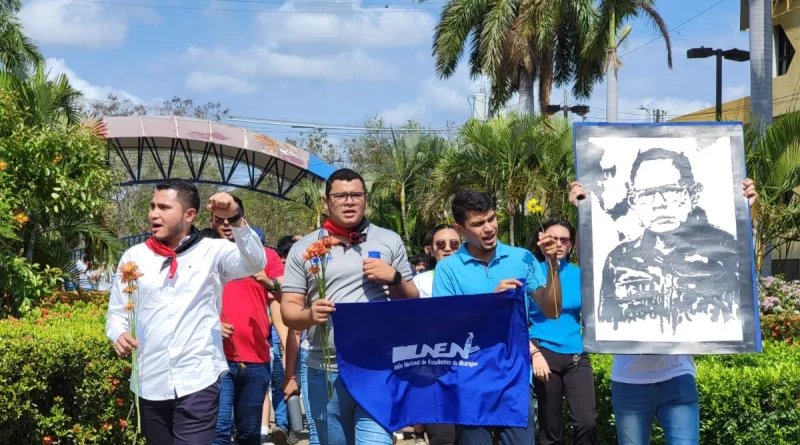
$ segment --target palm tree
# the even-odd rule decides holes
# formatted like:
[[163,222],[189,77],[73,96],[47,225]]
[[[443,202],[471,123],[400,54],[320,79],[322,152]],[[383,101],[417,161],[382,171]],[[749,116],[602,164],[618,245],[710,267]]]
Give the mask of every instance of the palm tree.
[[380,200],[389,200],[398,199],[399,203],[402,234],[406,245],[411,245],[411,225],[409,219],[410,207],[409,198],[415,182],[435,161],[446,145],[446,141],[438,137],[424,137],[417,131],[412,130],[407,132],[399,138],[392,131],[392,142],[382,147],[387,162],[378,165],[376,171],[371,173],[371,197]]
[[483,75],[489,78],[492,89],[491,108],[494,113],[517,91],[520,95],[520,100],[524,111],[530,115],[534,112],[533,88],[535,80],[539,79],[539,103],[542,110],[549,104],[552,85],[564,86],[574,79],[573,96],[583,98],[588,97],[600,71],[581,63],[580,55],[596,13],[592,0],[507,0],[494,2],[485,0],[451,0],[443,9],[440,20],[435,29],[433,48],[437,73],[440,78],[448,78],[455,72],[467,41],[472,38],[469,63],[472,77]]
[[[525,201],[532,196],[549,196],[556,191],[560,192],[567,188],[556,189],[555,176],[569,167],[571,152],[571,143],[563,143],[569,139],[557,133],[556,128],[540,116],[520,115],[513,114],[508,117],[500,117],[488,122],[470,120],[461,130],[461,140],[464,145],[460,150],[447,150],[431,175],[437,194],[428,198],[436,203],[446,202],[457,190],[470,188],[485,192],[497,201],[498,213],[509,222],[509,243],[514,246],[516,239],[515,217],[522,209]],[[561,128],[570,129],[565,123]]]
[[752,216],[755,228],[756,269],[760,273],[766,268],[772,250],[789,247],[793,243],[800,241],[800,195],[796,192],[800,181],[800,111],[783,115],[769,126],[764,126],[754,112],[745,133],[746,162],[748,175],[753,179],[759,192],[759,199],[752,210]]
[[751,110],[757,117],[762,132],[772,121],[773,114],[772,71],[772,8],[773,2],[769,0],[750,0],[749,9],[750,47]]
[[0,67],[13,72],[23,77],[37,65],[43,63],[44,59],[35,43],[22,32],[22,26],[16,16],[22,7],[22,0],[0,0]]
[[608,122],[618,122],[618,91],[617,74],[622,65],[618,50],[630,34],[632,27],[624,24],[631,18],[642,17],[649,21],[665,41],[667,52],[667,66],[672,69],[671,44],[668,28],[662,17],[654,8],[655,0],[604,0],[600,3],[599,10],[600,15],[592,36],[589,40],[591,44],[584,52],[584,56],[588,59],[587,64],[596,66],[597,62],[601,62],[606,74],[607,90],[607,100],[606,113]]
[[33,126],[39,125],[52,126],[62,126],[79,124],[83,115],[81,108],[82,93],[71,86],[66,76],[62,74],[50,78],[43,64],[39,64],[31,77],[21,78],[9,70],[0,70],[0,89],[7,89],[16,91],[20,107],[27,110],[26,124]]
[[293,193],[294,200],[285,202],[285,209],[287,214],[299,219],[304,226],[309,232],[317,228],[321,227],[323,218],[325,215],[325,210],[321,199],[324,195],[324,185],[316,183],[309,179],[304,179],[297,184],[294,188]]

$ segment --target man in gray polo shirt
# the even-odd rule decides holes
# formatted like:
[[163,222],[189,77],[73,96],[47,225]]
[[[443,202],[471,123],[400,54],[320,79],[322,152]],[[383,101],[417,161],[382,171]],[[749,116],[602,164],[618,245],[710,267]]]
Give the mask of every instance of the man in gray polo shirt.
[[[328,323],[332,368],[330,379],[334,382],[334,396],[328,400],[323,359],[321,324],[328,321],[335,303],[367,302],[419,297],[419,293],[412,281],[412,274],[402,239],[396,233],[370,224],[364,217],[367,197],[364,179],[357,173],[349,169],[339,169],[326,180],[326,192],[323,202],[329,216],[323,227],[302,238],[292,248],[286,261],[281,308],[284,323],[291,328],[300,331],[308,329],[308,338],[310,343],[308,361],[308,389],[311,417],[315,423],[321,445],[392,445],[392,437],[373,418],[354,402],[338,376],[333,327]],[[327,300],[320,300],[315,280],[309,269],[310,263],[303,260],[302,255],[309,244],[327,235],[335,237],[341,244],[332,249],[326,271]]]

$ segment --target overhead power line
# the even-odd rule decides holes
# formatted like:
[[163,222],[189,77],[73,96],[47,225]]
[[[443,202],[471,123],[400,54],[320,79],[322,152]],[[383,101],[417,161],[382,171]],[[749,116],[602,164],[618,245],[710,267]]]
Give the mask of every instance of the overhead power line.
[[[162,9],[203,11],[216,12],[235,12],[258,13],[293,14],[360,14],[387,13],[403,13],[426,12],[434,11],[435,9],[419,7],[420,8],[395,8],[388,4],[382,7],[360,7],[360,9],[350,10],[312,10],[304,11],[273,9],[242,9],[220,8],[209,8],[188,6],[151,4],[96,0],[72,0],[77,3],[98,4],[104,5]],[[342,7],[353,8],[352,4],[320,3],[289,3],[301,6],[317,6],[325,8],[342,8]]]
[[[683,22],[675,27],[669,30],[670,34],[681,27],[696,19],[717,6],[725,2],[727,0],[719,0],[719,1],[692,17]],[[622,58],[640,49],[645,46],[662,38],[660,35],[652,39],[620,56]]]
[[407,129],[401,128],[380,128],[350,125],[344,125],[321,123],[294,121],[289,121],[273,119],[269,119],[238,117],[233,116],[226,119],[230,121],[273,126],[312,129],[339,130],[370,131],[395,131],[399,130],[404,131],[437,132],[448,132],[457,131],[457,128],[411,128]]

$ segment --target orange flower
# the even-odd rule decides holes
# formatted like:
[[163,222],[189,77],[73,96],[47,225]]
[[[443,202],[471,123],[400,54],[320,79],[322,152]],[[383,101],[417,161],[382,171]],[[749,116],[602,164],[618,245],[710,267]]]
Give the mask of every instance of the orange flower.
[[310,268],[310,272],[315,275],[320,273],[320,270],[319,266],[315,265],[312,265]]
[[124,429],[128,427],[128,423],[127,420],[123,419],[119,419],[119,423],[121,428]]
[[22,213],[19,213],[14,216],[17,222],[20,227],[24,226],[24,224],[30,221],[30,218],[26,215]]
[[109,431],[113,428],[112,427],[110,424],[106,423],[104,423],[102,427],[103,430],[105,431]]
[[53,164],[57,164],[61,162],[63,160],[62,156],[58,155],[57,154],[53,161]]
[[127,311],[131,311],[133,310],[135,305],[134,302],[129,302],[129,303],[125,305],[124,309]]
[[134,293],[138,288],[137,286],[132,283],[129,283],[122,291],[123,294],[130,295]]
[[117,398],[116,401],[117,405],[121,407],[124,406],[124,400],[121,398]]
[[43,441],[43,443],[47,445],[52,444],[53,440],[51,436],[44,436]]
[[0,171],[4,171],[6,168],[6,162],[4,160],[0,159]]
[[58,396],[54,398],[54,402],[57,403],[61,403],[63,400],[63,398],[59,396]]
[[73,430],[76,434],[81,432],[82,430],[81,426],[77,424],[75,424],[73,428]]
[[331,236],[326,236],[320,240],[325,247],[329,249],[335,246],[339,245],[339,241],[335,238]]
[[135,262],[132,261],[127,263],[122,264],[119,268],[119,272],[121,276],[122,283],[130,283],[142,277],[144,275],[139,271],[138,266]]

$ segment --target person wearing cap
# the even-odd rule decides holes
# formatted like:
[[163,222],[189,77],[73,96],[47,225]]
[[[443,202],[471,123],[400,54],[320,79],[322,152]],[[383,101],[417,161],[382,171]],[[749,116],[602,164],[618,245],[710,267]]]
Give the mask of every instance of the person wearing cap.
[[[270,347],[266,340],[270,330],[270,322],[267,313],[267,306],[273,302],[280,291],[284,273],[283,263],[275,251],[264,246],[268,267],[253,276],[228,282],[223,288],[220,318],[224,351],[228,364],[228,373],[223,376],[220,382],[219,411],[213,445],[230,445],[235,426],[237,444],[243,445],[261,445],[261,421],[263,404],[268,388],[272,364],[270,358]],[[204,231],[212,236],[233,241],[233,233],[227,219],[211,216],[211,231]],[[252,227],[264,245],[265,238],[263,229]],[[283,436],[271,438],[280,445],[285,445],[287,438]],[[242,202],[237,196],[232,197],[244,215],[245,210]],[[282,324],[278,317],[273,322]],[[279,332],[287,330],[279,328]]]

